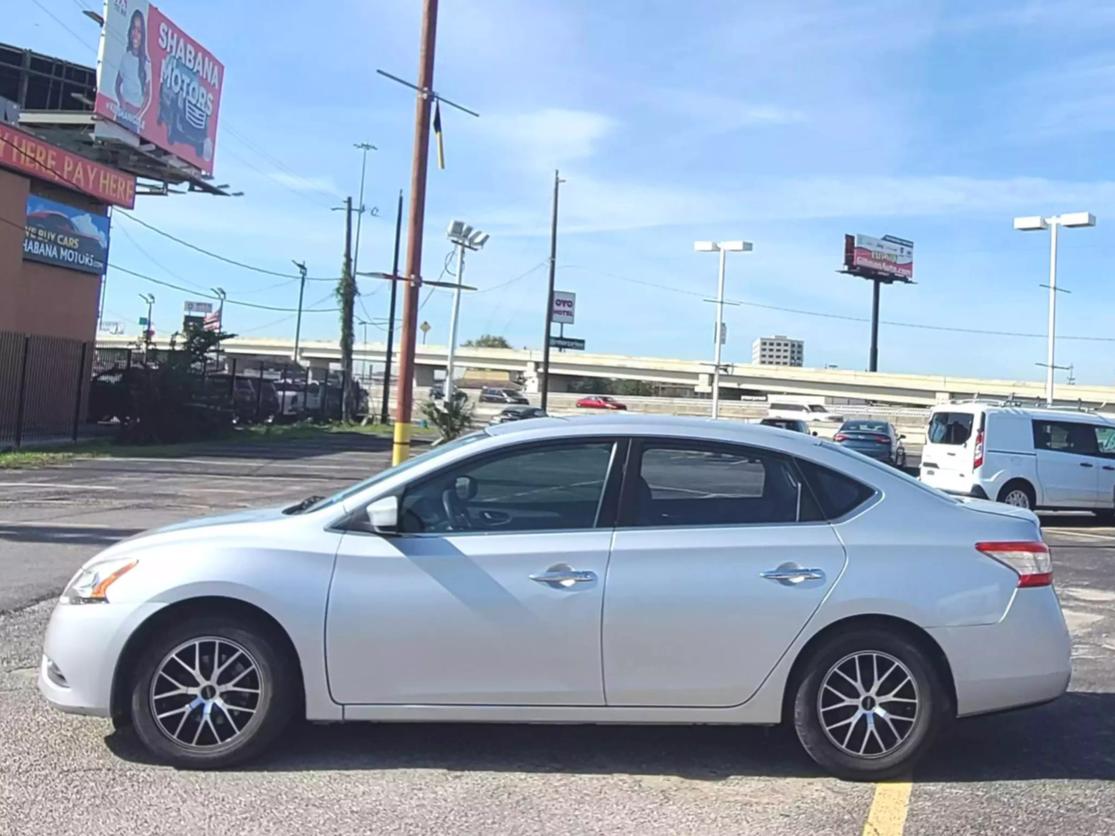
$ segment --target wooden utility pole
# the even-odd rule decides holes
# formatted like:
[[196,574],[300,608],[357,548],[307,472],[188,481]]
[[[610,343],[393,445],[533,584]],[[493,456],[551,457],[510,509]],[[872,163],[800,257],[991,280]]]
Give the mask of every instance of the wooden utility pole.
[[345,246],[340,291],[342,325],[341,331],[342,379],[341,406],[341,421],[348,423],[351,419],[351,400],[349,393],[352,385],[353,363],[355,280],[353,272],[352,251],[352,199],[350,195],[345,202]]
[[559,188],[561,181],[559,171],[555,170],[554,179],[551,230],[551,243],[549,265],[548,291],[546,305],[542,368],[540,377],[541,401],[541,409],[546,410],[548,401],[549,370],[550,356],[550,341],[555,283],[557,235]]
[[438,0],[424,0],[419,59],[418,91],[416,95],[415,126],[410,197],[405,285],[397,402],[392,457],[393,464],[399,464],[409,456],[412,412],[419,286],[421,279],[421,266],[431,110],[432,105]]

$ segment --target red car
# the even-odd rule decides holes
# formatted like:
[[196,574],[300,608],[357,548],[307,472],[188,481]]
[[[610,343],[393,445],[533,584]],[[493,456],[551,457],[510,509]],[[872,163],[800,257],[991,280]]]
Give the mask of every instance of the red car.
[[576,403],[576,407],[581,408],[603,409],[610,410],[627,410],[627,406],[620,402],[609,396],[593,396],[589,395],[580,399]]

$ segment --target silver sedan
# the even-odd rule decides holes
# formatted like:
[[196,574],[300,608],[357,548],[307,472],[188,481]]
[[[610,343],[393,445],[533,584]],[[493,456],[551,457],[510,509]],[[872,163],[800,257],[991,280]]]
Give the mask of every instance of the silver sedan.
[[448,443],[329,498],[172,526],[114,545],[86,564],[66,586],[47,630],[38,687],[56,707],[128,723],[159,760],[186,767],[219,767],[254,757],[279,738],[295,713],[314,721],[466,721],[612,723],[791,724],[812,759],[834,774],[855,779],[881,779],[907,770],[951,719],[1049,701],[1064,692],[1070,676],[1070,640],[1052,583],[1050,558],[1035,517],[1028,511],[983,501],[953,499],[887,467],[821,439],[753,424],[626,416],[518,421]]

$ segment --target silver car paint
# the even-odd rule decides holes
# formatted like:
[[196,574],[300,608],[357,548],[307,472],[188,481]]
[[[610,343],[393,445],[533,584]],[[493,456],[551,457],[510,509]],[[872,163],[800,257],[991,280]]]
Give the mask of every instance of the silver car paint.
[[[1031,539],[1039,533],[1034,515],[995,505],[990,509],[958,503],[895,472],[806,435],[737,423],[616,415],[567,420],[537,419],[489,429],[490,437],[448,451],[319,510],[295,516],[268,514],[249,520],[159,532],[116,545],[101,556],[138,556],[141,564],[112,587],[109,605],[57,606],[43,650],[71,680],[64,690],[42,673],[39,686],[50,701],[68,710],[107,714],[112,669],[126,638],[153,610],[203,594],[244,599],[270,613],[290,635],[302,665],[309,719],[776,723],[781,719],[783,693],[794,662],[812,636],[845,618],[865,614],[896,616],[924,627],[945,651],[956,678],[959,714],[974,713],[1053,698],[1063,691],[1069,674],[1068,634],[1052,588],[1016,590],[1013,572],[974,552],[975,541]],[[852,518],[816,528],[830,531],[848,551],[847,568],[796,635],[771,635],[766,624],[755,625],[738,643],[759,641],[766,661],[726,685],[711,674],[691,686],[671,682],[669,698],[642,705],[559,704],[555,681],[588,700],[598,692],[580,659],[571,660],[553,626],[562,609],[583,614],[585,599],[600,602],[598,588],[585,595],[529,588],[516,569],[500,577],[472,562],[455,598],[447,588],[438,593],[451,609],[428,610],[423,644],[383,614],[407,610],[406,592],[433,589],[419,567],[400,568],[411,545],[365,535],[341,535],[332,525],[413,478],[478,452],[555,436],[649,435],[731,441],[774,448],[842,470],[876,487],[878,499]],[[510,685],[549,704],[453,704],[462,699],[497,699],[504,683],[461,680],[464,692],[424,681],[414,695],[429,702],[397,703],[408,682],[384,683],[373,657],[405,665],[403,646],[423,655],[424,674],[457,664],[461,645],[445,647],[445,630],[434,629],[445,612],[451,614],[447,628],[466,624],[493,640],[469,653],[485,661],[486,676],[500,676],[499,658],[520,662],[527,650],[560,662],[560,670],[522,675]],[[647,634],[633,640],[647,648],[684,627],[692,637],[688,670],[723,667],[727,639],[700,641],[701,619],[682,606],[667,607],[658,619],[637,617],[631,598],[618,589],[614,613],[630,613]],[[504,535],[503,552],[518,562],[525,551],[537,554],[536,565],[521,564],[524,574],[545,570],[559,552],[530,535]],[[499,618],[499,608],[485,612],[490,600],[525,609],[539,630],[523,638],[493,629],[482,620]],[[565,563],[599,572],[604,532],[585,532],[586,541],[560,553]],[[603,673],[597,666],[596,681],[608,692],[607,647],[623,647],[624,637],[609,635],[605,608]],[[743,548],[764,548],[762,527],[731,527]],[[688,604],[699,609],[728,590],[690,585]],[[464,552],[491,535],[428,538]],[[705,621],[706,629],[740,630],[728,607],[720,607],[719,617]],[[325,630],[335,637],[329,666],[339,693],[330,694],[326,673]],[[367,599],[361,608],[344,584],[359,575]],[[341,705],[337,700],[362,694],[385,702]],[[617,542],[639,543],[641,531],[616,532]],[[743,702],[725,707],[712,707],[734,691]],[[580,649],[593,627],[573,628]],[[646,680],[628,690],[649,702]],[[336,566],[358,567],[356,574],[332,577]],[[377,645],[341,639],[342,635],[364,635]],[[677,572],[685,573],[686,552],[679,547]],[[374,563],[388,570],[378,583]],[[787,590],[815,597],[815,588]],[[769,582],[771,597],[785,589]],[[331,580],[334,600],[326,619]],[[1029,640],[1036,631],[1049,640]]]

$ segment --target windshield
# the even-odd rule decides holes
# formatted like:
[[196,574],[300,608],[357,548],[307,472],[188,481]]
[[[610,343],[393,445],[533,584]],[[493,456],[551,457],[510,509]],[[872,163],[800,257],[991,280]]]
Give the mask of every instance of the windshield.
[[824,405],[820,404],[813,404],[809,406],[809,411],[817,413],[824,413],[828,411]]
[[447,443],[436,446],[393,467],[388,468],[331,496],[317,502],[305,509],[307,511],[316,511],[336,504],[380,482],[423,464],[444,454],[476,442],[488,437],[486,432],[478,431],[461,437]]

